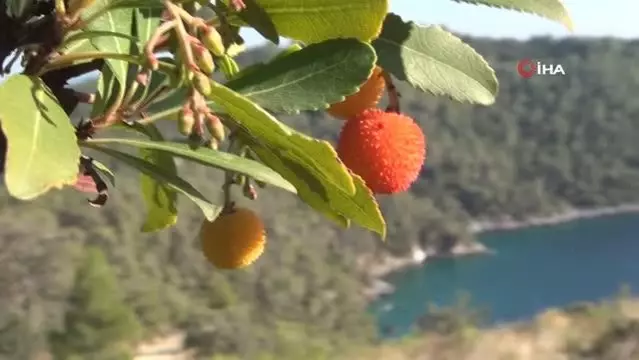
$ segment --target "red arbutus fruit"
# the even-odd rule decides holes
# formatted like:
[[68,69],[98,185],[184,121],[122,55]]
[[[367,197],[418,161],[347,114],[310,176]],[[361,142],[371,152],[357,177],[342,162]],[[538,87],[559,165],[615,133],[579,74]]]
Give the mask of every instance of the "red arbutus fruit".
[[347,121],[341,131],[337,149],[338,154],[343,163],[353,172],[361,177],[374,194],[392,194],[402,192],[408,189],[417,178],[426,159],[426,138],[418,124],[411,118],[403,114],[384,111],[380,109],[371,108]]

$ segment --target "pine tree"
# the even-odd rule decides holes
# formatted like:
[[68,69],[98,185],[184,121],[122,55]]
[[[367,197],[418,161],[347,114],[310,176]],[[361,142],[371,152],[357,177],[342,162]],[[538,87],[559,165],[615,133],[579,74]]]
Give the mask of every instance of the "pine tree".
[[123,301],[116,277],[103,252],[97,248],[89,248],[83,261],[78,268],[74,285],[69,300],[69,308],[64,318],[64,330],[50,334],[50,345],[52,354],[56,360],[94,359],[107,360],[131,359],[131,346],[139,334],[141,327],[133,310]]

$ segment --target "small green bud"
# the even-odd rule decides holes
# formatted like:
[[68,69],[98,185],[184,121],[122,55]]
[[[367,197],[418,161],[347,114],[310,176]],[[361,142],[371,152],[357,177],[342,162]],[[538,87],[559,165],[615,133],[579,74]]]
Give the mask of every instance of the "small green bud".
[[184,106],[178,113],[178,130],[182,135],[187,136],[191,135],[195,121],[195,117],[193,111],[188,106]]
[[208,96],[211,92],[212,91],[211,80],[208,76],[202,73],[198,72],[199,73],[195,73],[194,78],[192,83],[195,89],[201,94],[205,96]]
[[208,114],[205,121],[206,126],[210,134],[219,142],[223,142],[225,138],[225,130],[223,125],[219,118],[212,114]]
[[209,26],[202,30],[201,35],[201,40],[204,45],[214,56],[219,57],[223,56],[226,51],[222,38],[220,34],[215,27]]
[[195,61],[197,65],[204,74],[210,75],[214,72],[215,68],[215,64],[212,56],[210,52],[205,48],[198,45],[194,45],[193,50]]

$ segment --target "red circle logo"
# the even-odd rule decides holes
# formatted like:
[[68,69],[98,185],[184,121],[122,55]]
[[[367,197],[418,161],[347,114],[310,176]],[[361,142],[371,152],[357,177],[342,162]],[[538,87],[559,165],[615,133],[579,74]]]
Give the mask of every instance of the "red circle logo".
[[526,59],[519,61],[517,66],[517,70],[521,77],[526,78],[530,78],[535,74],[537,70],[537,66],[535,62],[530,59]]

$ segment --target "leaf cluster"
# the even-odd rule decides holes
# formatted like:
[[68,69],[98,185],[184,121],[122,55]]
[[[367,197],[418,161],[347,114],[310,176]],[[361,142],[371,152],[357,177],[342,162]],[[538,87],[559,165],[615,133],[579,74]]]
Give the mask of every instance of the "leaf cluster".
[[[9,26],[0,48],[23,57],[24,72],[11,75],[0,86],[0,127],[6,140],[3,171],[8,192],[17,199],[31,200],[55,188],[70,187],[100,195],[89,204],[102,207],[115,177],[97,158],[112,158],[140,171],[140,190],[144,197],[148,215],[141,229],[154,232],[176,224],[179,194],[193,201],[210,221],[234,201],[233,189],[241,187],[245,195],[256,198],[254,185],[270,185],[295,194],[310,207],[344,227],[352,222],[385,238],[388,229],[376,199],[360,177],[352,173],[340,162],[331,143],[308,135],[278,120],[278,115],[323,110],[357,91],[378,65],[389,75],[422,91],[480,105],[492,105],[498,93],[498,81],[492,68],[473,48],[439,26],[421,26],[388,12],[388,0],[317,1],[243,0],[208,2],[184,0],[48,0],[44,5],[28,0],[2,0],[2,16]],[[245,49],[240,28],[253,28],[276,45],[282,37],[296,42],[296,47],[269,60],[241,68],[234,58]],[[174,159],[178,158],[225,171],[226,177],[220,188],[224,200],[220,203],[201,192],[180,175]],[[473,3],[531,12],[570,26],[569,16],[558,0],[486,0]],[[96,69],[100,72],[96,92],[79,92],[67,83],[69,79]],[[44,12],[47,27],[47,38],[31,38],[31,21]],[[184,137],[167,140],[156,123],[174,120]],[[91,105],[91,117],[74,124],[69,116],[81,104]],[[25,30],[28,36],[16,39],[16,32]]]

